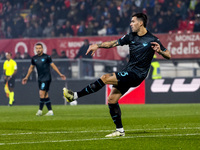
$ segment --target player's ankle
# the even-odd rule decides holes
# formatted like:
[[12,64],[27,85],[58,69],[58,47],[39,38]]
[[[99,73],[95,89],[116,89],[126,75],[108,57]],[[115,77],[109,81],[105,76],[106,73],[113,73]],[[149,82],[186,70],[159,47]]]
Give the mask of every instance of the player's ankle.
[[124,129],[122,128],[116,128],[117,131],[124,132]]
[[78,95],[77,92],[74,92],[74,100],[78,99]]

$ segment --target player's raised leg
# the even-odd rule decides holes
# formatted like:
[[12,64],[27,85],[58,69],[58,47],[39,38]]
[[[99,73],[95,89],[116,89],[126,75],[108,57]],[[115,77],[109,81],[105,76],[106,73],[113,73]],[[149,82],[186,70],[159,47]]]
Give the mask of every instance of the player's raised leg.
[[63,94],[65,98],[66,98],[68,102],[71,102],[79,98],[87,95],[90,94],[94,93],[101,89],[101,88],[105,86],[105,84],[110,84],[117,85],[118,80],[117,79],[115,73],[110,73],[112,74],[106,74],[104,75],[100,78],[94,82],[88,85],[80,91],[78,92],[74,92],[64,87],[63,90]]
[[80,91],[78,92],[74,92],[65,88],[63,88],[63,94],[65,98],[66,98],[68,102],[72,102],[72,101],[76,100],[76,99],[86,95],[91,94],[98,91],[99,90],[105,85],[103,81],[100,79],[96,80],[95,82],[90,84],[84,88]]

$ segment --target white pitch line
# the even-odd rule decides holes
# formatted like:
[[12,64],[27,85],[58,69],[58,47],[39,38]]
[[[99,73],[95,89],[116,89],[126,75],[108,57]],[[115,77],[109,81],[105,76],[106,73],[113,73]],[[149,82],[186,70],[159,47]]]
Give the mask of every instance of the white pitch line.
[[[29,135],[36,134],[34,135],[39,134],[37,135],[42,134],[63,134],[78,133],[85,133],[100,132],[111,132],[114,130],[99,130],[95,131],[91,130],[92,131],[65,131],[49,132],[34,132],[18,133],[12,133],[4,134],[0,134],[0,136],[19,135]],[[142,129],[138,129],[124,130],[127,131],[151,131],[151,130],[155,131],[164,130],[187,130],[196,129],[200,129],[200,127],[186,127],[182,128],[158,128]]]
[[120,137],[104,138],[97,138],[85,139],[81,139],[65,140],[46,141],[30,142],[23,142],[7,143],[0,143],[0,147],[2,145],[13,145],[28,144],[34,144],[49,143],[58,143],[73,142],[88,141],[106,140],[118,139],[122,140],[123,139],[138,138],[146,138],[161,137],[172,137],[187,136],[193,136],[200,135],[200,133],[197,133],[193,134],[179,134],[163,135],[154,135],[138,136],[130,136]]

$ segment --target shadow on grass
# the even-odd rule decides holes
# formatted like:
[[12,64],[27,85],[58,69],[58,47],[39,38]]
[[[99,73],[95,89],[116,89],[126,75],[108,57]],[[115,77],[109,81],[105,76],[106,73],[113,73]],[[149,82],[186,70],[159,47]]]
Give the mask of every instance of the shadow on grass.
[[160,132],[146,131],[127,131],[126,134],[126,136],[132,136],[141,135],[145,134],[143,135],[148,135],[149,133],[149,135],[163,133],[167,133],[165,132]]

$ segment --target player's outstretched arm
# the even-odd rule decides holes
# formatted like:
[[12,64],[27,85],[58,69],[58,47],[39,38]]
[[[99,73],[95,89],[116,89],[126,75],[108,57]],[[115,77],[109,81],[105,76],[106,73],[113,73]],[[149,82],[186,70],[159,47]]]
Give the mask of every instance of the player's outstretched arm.
[[161,50],[160,45],[156,42],[151,42],[152,46],[151,46],[153,50],[154,50],[165,58],[168,59],[172,58],[171,57],[171,55],[169,51],[170,50],[163,51]]
[[86,55],[92,51],[92,54],[91,55],[93,56],[97,49],[100,48],[108,48],[106,49],[118,46],[119,44],[117,40],[113,40],[115,41],[109,41],[98,44],[96,44],[90,45],[86,53]]
[[27,76],[26,74],[25,78],[22,79],[22,83],[23,85],[26,84],[30,75],[34,69],[34,65],[30,65],[29,70],[28,68]]
[[53,63],[51,63],[51,67],[59,74],[62,80],[66,80],[66,76],[61,73],[60,72],[56,65]]

